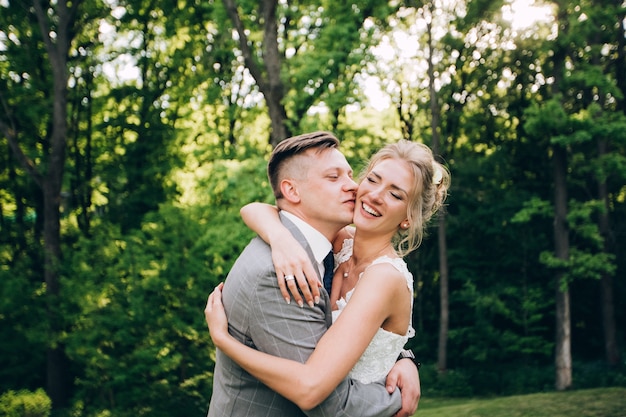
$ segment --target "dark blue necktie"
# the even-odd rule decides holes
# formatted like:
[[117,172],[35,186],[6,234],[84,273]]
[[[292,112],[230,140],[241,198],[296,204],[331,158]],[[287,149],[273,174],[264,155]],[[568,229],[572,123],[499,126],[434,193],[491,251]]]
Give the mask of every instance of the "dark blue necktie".
[[334,260],[333,253],[334,252],[330,251],[323,261],[324,270],[323,283],[324,287],[327,291],[330,296],[334,269]]

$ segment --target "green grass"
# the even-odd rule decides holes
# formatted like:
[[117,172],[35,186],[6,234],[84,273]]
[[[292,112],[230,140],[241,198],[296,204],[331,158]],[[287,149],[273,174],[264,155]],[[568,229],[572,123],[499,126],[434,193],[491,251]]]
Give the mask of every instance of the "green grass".
[[626,417],[626,388],[622,387],[546,393],[484,399],[458,399],[424,398],[420,399],[418,410],[414,417]]

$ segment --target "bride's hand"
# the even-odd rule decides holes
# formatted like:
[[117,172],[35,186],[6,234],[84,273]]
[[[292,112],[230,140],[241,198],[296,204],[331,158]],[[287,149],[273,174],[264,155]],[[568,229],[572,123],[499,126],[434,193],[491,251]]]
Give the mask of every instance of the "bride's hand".
[[290,233],[283,238],[271,240],[272,258],[276,273],[279,287],[284,299],[290,303],[290,293],[292,294],[295,302],[302,307],[304,300],[310,307],[319,302],[321,284],[317,273],[306,252]]
[[218,347],[220,343],[224,338],[229,336],[227,319],[224,307],[222,303],[222,291],[224,284],[221,282],[209,296],[207,302],[204,312],[206,321],[209,329],[210,334],[215,346]]

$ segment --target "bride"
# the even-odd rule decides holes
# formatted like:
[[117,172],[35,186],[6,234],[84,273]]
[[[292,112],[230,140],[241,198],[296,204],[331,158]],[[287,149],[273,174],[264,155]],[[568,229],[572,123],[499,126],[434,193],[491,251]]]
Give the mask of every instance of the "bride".
[[[215,346],[266,385],[306,410],[312,408],[324,400],[347,375],[366,383],[384,379],[396,360],[405,343],[414,333],[411,323],[413,294],[413,278],[402,258],[420,245],[427,222],[443,203],[449,182],[448,171],[434,160],[431,150],[423,144],[403,140],[384,147],[371,158],[357,192],[353,226],[342,230],[334,243],[336,266],[330,297],[333,304],[333,324],[319,342],[313,353],[304,364],[266,354],[241,344],[228,333],[227,319],[221,301],[221,283],[208,298],[205,316]],[[273,257],[279,279],[284,278],[291,291],[295,293],[295,276],[317,276],[306,272],[310,265],[299,266],[289,258],[298,244],[288,240],[288,235],[275,232],[281,227],[275,207],[254,203],[241,210],[246,223],[272,246]]]

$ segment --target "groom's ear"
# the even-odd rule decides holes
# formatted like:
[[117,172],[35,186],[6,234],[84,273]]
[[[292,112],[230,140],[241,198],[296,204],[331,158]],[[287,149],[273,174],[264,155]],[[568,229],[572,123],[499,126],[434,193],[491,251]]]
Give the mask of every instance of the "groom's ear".
[[301,199],[300,196],[296,181],[292,179],[285,179],[281,181],[280,186],[283,198],[292,203],[299,203]]

